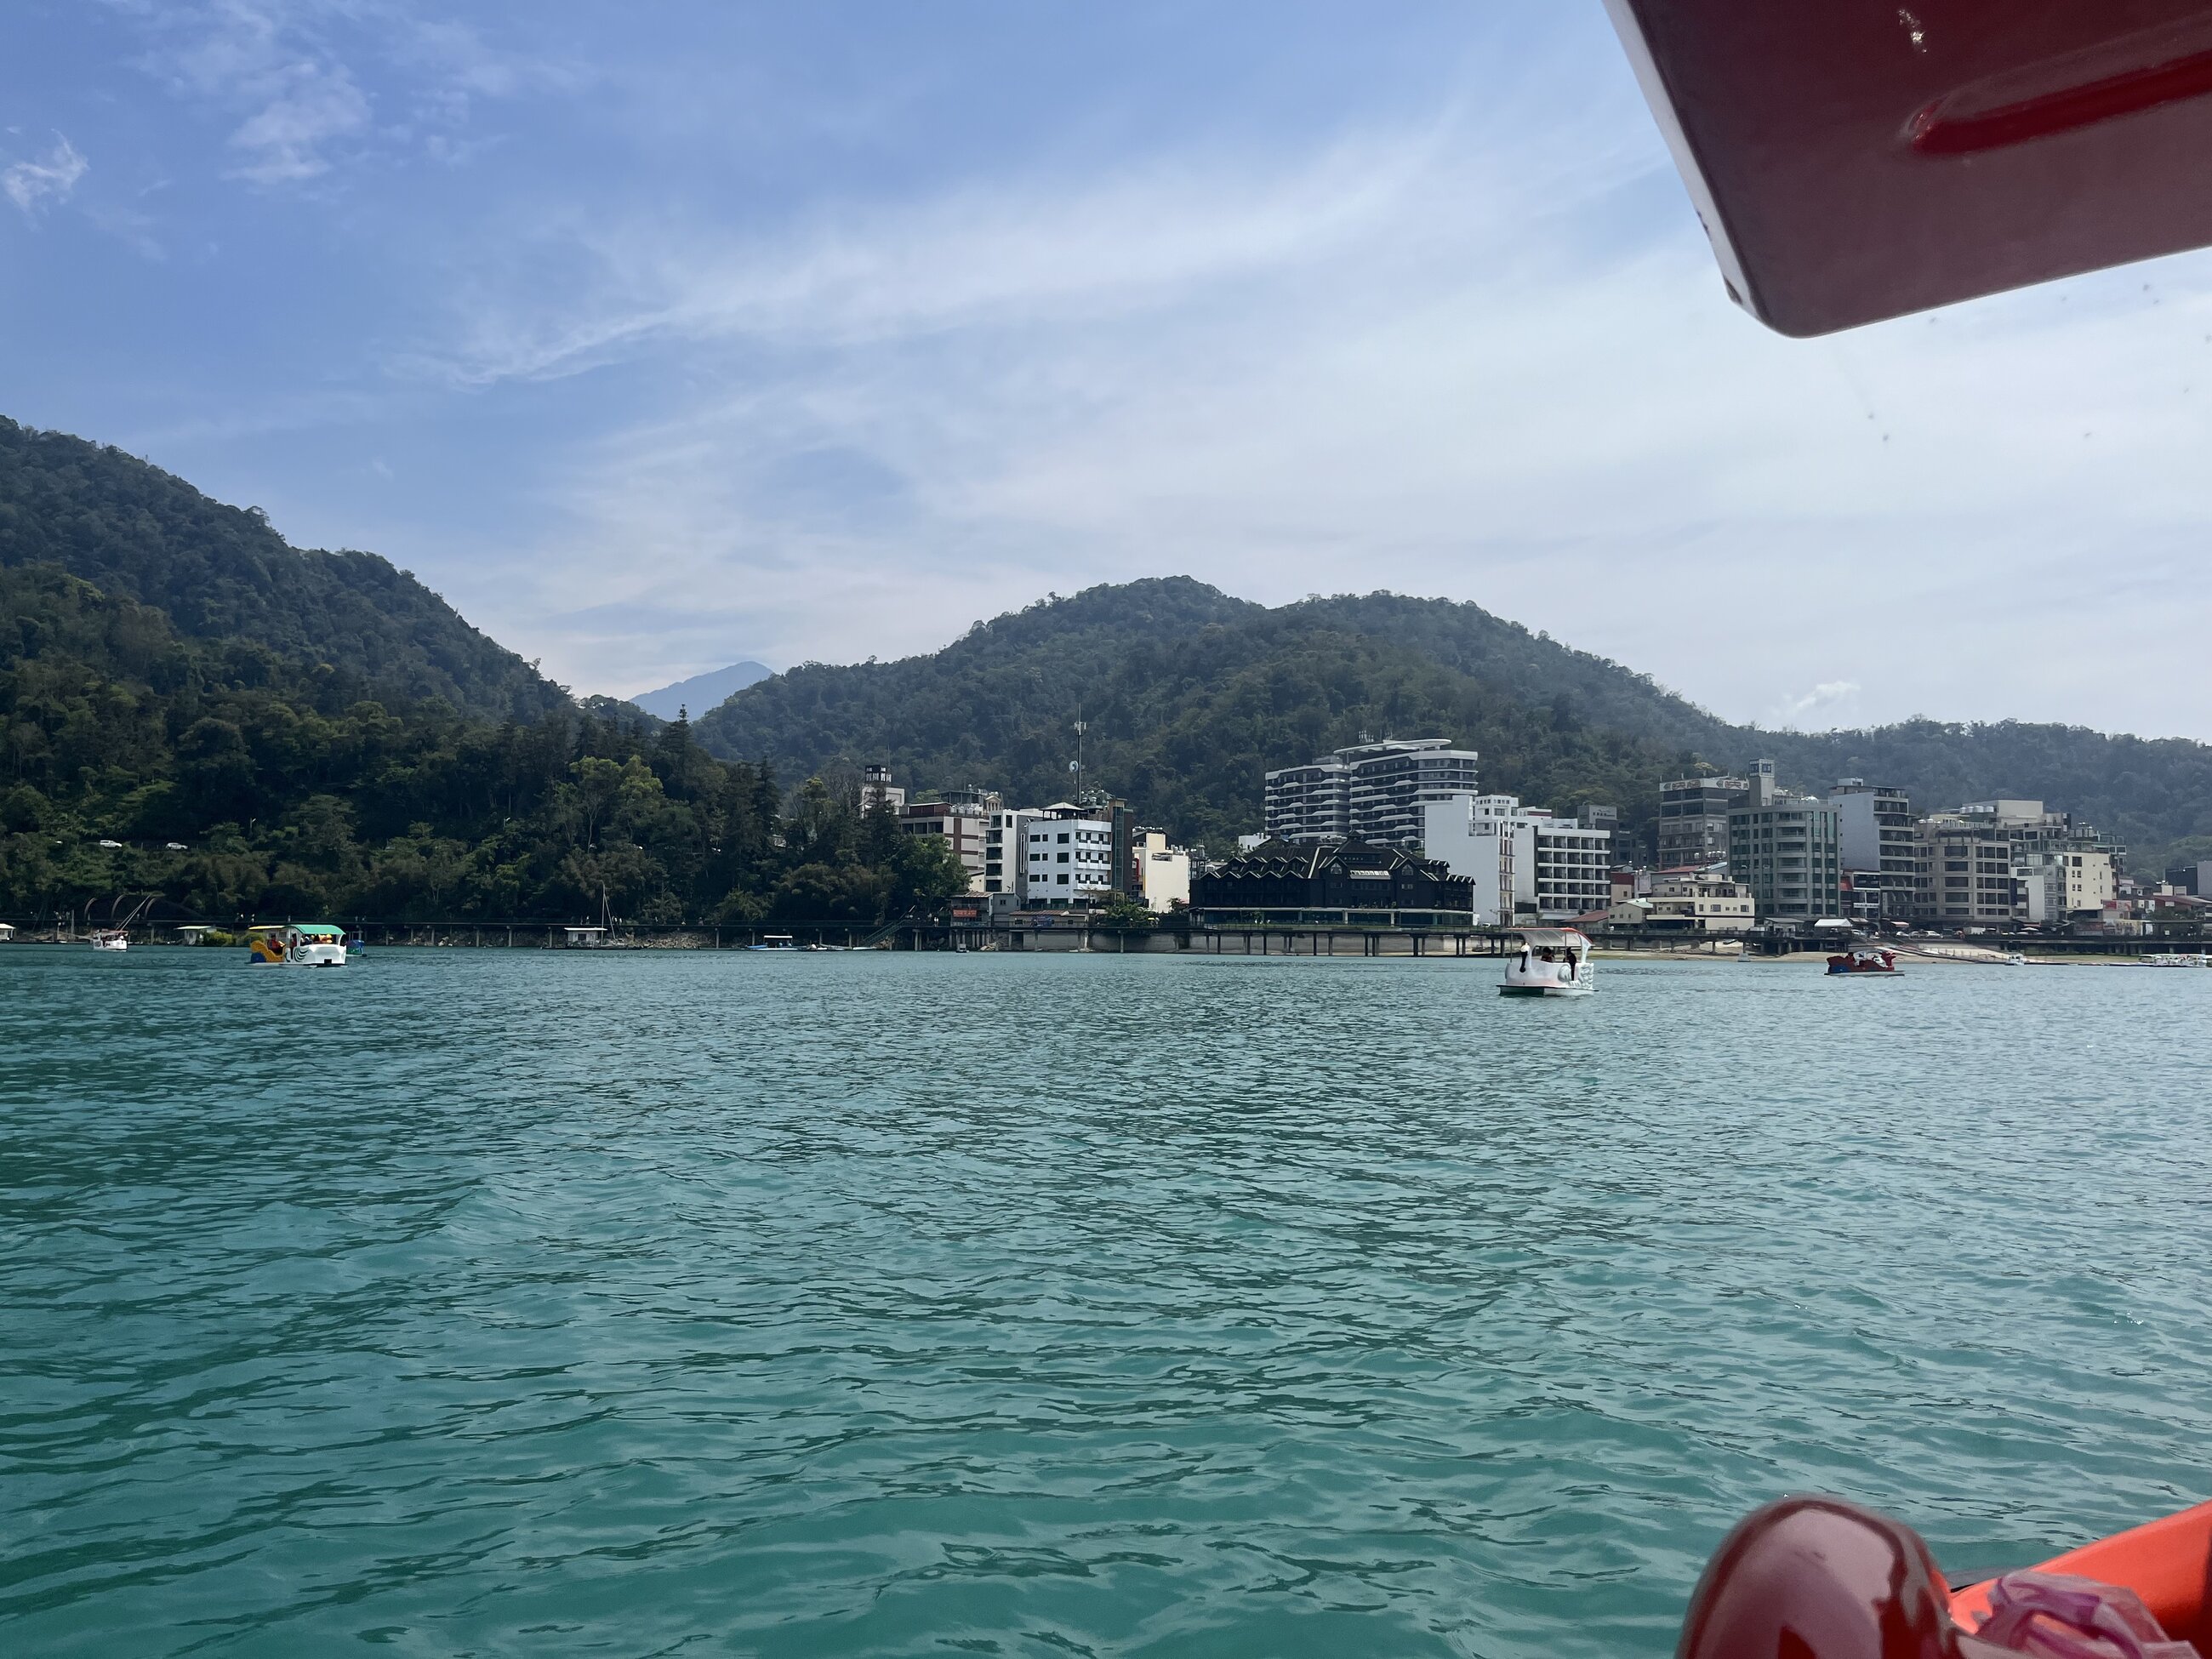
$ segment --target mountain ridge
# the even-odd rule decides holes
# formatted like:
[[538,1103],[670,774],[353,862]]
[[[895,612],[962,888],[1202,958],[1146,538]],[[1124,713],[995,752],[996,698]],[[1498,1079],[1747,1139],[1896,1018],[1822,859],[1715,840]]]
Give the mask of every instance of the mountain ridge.
[[1620,806],[1630,836],[1648,845],[1661,781],[1705,768],[1728,773],[1771,757],[1789,784],[1815,789],[1853,775],[1906,788],[1923,811],[1999,794],[2039,796],[2134,846],[2145,869],[2176,851],[2212,856],[2212,747],[2185,738],[2148,739],[2048,723],[1907,721],[1874,729],[1807,734],[1731,724],[1638,671],[1553,640],[1465,602],[1387,594],[1316,596],[1273,609],[1176,576],[1094,587],[980,623],[939,651],[888,663],[805,665],[745,689],[696,719],[702,744],[724,757],[763,760],[796,775],[886,763],[919,788],[992,783],[1025,800],[1063,793],[1076,720],[1086,721],[1086,775],[1179,835],[1212,843],[1260,827],[1262,774],[1371,734],[1448,737],[1481,751],[1483,785],[1563,811],[1595,800]]
[[113,447],[0,418],[0,568],[51,564],[114,597],[156,608],[189,640],[245,639],[293,659],[351,672],[386,696],[442,699],[461,712],[494,720],[539,718],[569,706],[567,692],[471,623],[412,575],[374,553],[294,549],[257,510],[218,503],[179,477]]
[[[2039,796],[2132,846],[2137,870],[2157,871],[2166,856],[2212,857],[2212,747],[2185,738],[2149,739],[2052,724],[1914,720],[1869,731],[1774,732],[1729,723],[1644,674],[1463,602],[1379,592],[1315,597],[1270,608],[1182,575],[1094,586],[980,622],[942,649],[888,663],[802,665],[750,684],[696,716],[698,742],[725,760],[769,763],[781,777],[853,782],[862,763],[888,762],[915,787],[991,785],[1019,799],[1051,800],[1067,792],[1076,721],[1085,722],[1085,774],[1187,839],[1217,842],[1259,826],[1262,773],[1372,734],[1447,737],[1481,751],[1483,786],[1564,811],[1595,800],[1620,806],[1632,842],[1648,845],[1660,781],[1704,767],[1730,772],[1769,757],[1801,788],[1852,775],[1906,788],[1923,811],[1998,794]],[[465,719],[522,724],[579,716],[653,730],[654,718],[613,699],[574,700],[418,582],[374,554],[294,549],[254,510],[216,503],[184,481],[111,447],[0,420],[0,572],[52,568],[123,603],[153,608],[182,639],[215,647],[193,672],[235,677],[268,652],[321,679],[316,699],[370,698],[395,708],[444,704]],[[31,629],[14,648],[26,660],[43,650]]]

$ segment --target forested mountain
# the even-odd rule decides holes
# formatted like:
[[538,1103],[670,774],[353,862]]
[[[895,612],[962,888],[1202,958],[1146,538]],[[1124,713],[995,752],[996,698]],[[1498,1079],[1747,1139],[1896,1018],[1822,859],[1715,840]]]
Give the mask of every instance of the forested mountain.
[[602,914],[655,922],[785,917],[868,920],[933,903],[965,883],[940,842],[902,836],[888,815],[860,816],[854,802],[810,782],[788,803],[773,773],[709,757],[683,724],[609,719],[564,704],[530,725],[470,720],[441,700],[385,705],[356,676],[235,638],[210,643],[182,637],[162,611],[107,594],[50,564],[0,568],[0,916],[42,920],[129,895],[161,895],[164,914],[213,919],[595,919]]
[[1660,782],[1703,764],[1733,771],[1759,757],[1775,758],[1785,782],[1813,789],[1848,775],[1904,787],[1924,811],[1995,795],[2040,796],[2130,844],[2135,867],[2156,872],[2172,854],[2212,856],[2212,746],[2022,723],[1962,726],[1922,720],[1872,731],[1808,735],[1728,724],[1640,674],[1463,604],[1382,594],[1315,599],[1271,611],[1184,578],[1093,589],[981,624],[942,652],[896,662],[838,667],[810,665],[746,689],[698,720],[702,741],[724,757],[764,759],[796,775],[881,760],[920,787],[983,784],[1028,802],[1065,794],[1075,720],[1085,720],[1088,779],[1126,797],[1145,818],[1212,845],[1260,826],[1262,774],[1370,734],[1446,736],[1481,751],[1483,784],[1564,811],[1589,800],[1618,804],[1632,836],[1648,838]]
[[[804,773],[884,760],[920,785],[988,784],[1023,800],[1052,800],[1069,791],[1074,720],[1085,720],[1088,778],[1124,794],[1145,817],[1217,846],[1258,823],[1262,771],[1371,733],[1453,735],[1482,749],[1486,784],[1566,807],[1595,799],[1635,805],[1693,758],[1686,745],[1591,722],[1583,707],[1673,702],[1686,729],[1713,721],[1614,665],[1562,649],[1468,605],[1466,617],[1438,617],[1438,607],[1396,599],[1312,601],[1273,611],[1183,577],[1093,590],[980,624],[956,644],[931,656],[850,667],[804,666],[742,691],[697,722],[702,741],[724,757],[763,758]],[[1533,702],[1516,679],[1530,655],[1566,665]],[[1390,635],[1401,614],[1436,635],[1423,647]],[[1464,672],[1486,648],[1500,665],[1492,676]]]
[[1927,811],[1994,794],[2040,796],[2130,843],[2139,872],[2177,854],[2212,858],[2212,748],[2047,726],[1911,723],[1875,731],[1798,735],[1731,726],[1641,675],[1464,604],[1378,594],[1318,598],[1271,610],[1186,578],[1151,580],[1050,599],[975,628],[942,651],[893,663],[804,666],[743,689],[690,726],[602,697],[578,703],[379,557],[293,550],[254,513],[226,507],[120,452],[0,421],[0,914],[37,915],[133,886],[210,916],[277,910],[389,917],[574,917],[610,908],[639,920],[896,914],[954,880],[922,842],[859,817],[852,787],[861,763],[889,762],[913,787],[982,784],[1029,804],[1066,795],[1076,720],[1086,722],[1086,781],[1126,797],[1145,818],[1214,848],[1260,824],[1262,773],[1370,735],[1446,737],[1481,751],[1483,785],[1565,811],[1590,800],[1618,805],[1632,840],[1647,837],[1664,778],[1773,757],[1786,782],[1814,788],[1845,775],[1905,787]]
[[181,480],[118,450],[0,419],[0,566],[57,565],[110,595],[161,610],[180,635],[200,640],[246,639],[289,659],[325,663],[386,696],[409,700],[441,697],[459,712],[492,719],[533,720],[565,708],[568,698],[518,656],[477,631],[416,580],[374,554],[295,550],[257,512],[215,502]]

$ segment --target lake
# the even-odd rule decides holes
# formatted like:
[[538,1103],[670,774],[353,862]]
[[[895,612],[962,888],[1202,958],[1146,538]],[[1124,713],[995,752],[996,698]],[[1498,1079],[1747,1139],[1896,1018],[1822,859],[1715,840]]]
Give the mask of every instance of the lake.
[[0,965],[0,1647],[40,1656],[454,1654],[1664,1656],[1703,1559],[1744,1510],[1787,1490],[1839,1492],[1918,1527],[1951,1571],[2010,1565],[2209,1496],[2212,975],[2115,968],[1928,968],[1872,983],[1778,964],[1607,963],[1588,1001],[1501,1000],[1495,961],[387,951],[337,973],[249,970],[236,951],[140,950],[125,957],[15,945]]

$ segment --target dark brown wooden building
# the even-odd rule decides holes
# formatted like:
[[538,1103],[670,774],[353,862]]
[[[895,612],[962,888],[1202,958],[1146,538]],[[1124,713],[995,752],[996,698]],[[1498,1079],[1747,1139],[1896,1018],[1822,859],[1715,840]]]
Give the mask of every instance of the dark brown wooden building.
[[1439,861],[1420,859],[1401,848],[1353,839],[1314,842],[1268,841],[1193,880],[1190,906],[1194,920],[1204,923],[1265,922],[1409,927],[1464,925],[1472,920],[1473,884]]

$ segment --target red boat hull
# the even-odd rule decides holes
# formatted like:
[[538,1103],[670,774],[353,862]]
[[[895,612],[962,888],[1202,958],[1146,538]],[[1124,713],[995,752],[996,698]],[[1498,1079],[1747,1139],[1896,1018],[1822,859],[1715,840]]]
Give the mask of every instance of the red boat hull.
[[[2212,1596],[2208,1596],[2208,1580],[2212,1580],[2212,1502],[2076,1548],[2039,1565],[2036,1571],[2075,1575],[2130,1589],[2138,1595],[2170,1637],[2194,1644],[2201,1652],[2212,1653]],[[1966,1632],[1975,1631],[1989,1612],[1991,1580],[1953,1591],[1950,1607],[1954,1621]]]

